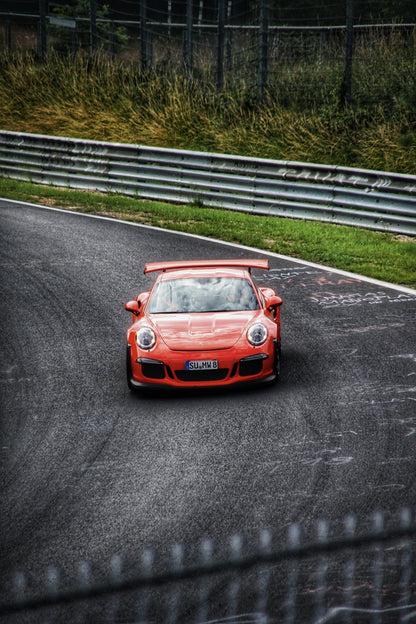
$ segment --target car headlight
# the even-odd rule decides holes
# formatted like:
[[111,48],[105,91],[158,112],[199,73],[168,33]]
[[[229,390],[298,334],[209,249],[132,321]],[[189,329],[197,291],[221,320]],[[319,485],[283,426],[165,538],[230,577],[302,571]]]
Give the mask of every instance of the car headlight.
[[151,328],[147,327],[142,327],[136,334],[136,341],[138,346],[143,349],[149,349],[153,347],[156,341],[156,334]]
[[250,343],[254,346],[259,346],[263,344],[266,340],[268,335],[268,330],[262,323],[258,323],[253,325],[248,329],[247,334],[247,338]]

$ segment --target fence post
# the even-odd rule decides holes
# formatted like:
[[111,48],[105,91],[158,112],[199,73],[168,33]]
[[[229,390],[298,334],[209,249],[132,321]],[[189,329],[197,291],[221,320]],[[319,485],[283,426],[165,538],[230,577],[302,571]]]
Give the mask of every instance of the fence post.
[[90,0],[90,53],[92,57],[95,53],[97,48],[97,33],[96,10],[96,0]]
[[[226,70],[231,72],[232,60],[232,31],[229,27],[226,31],[225,36],[226,41],[225,45],[226,53]],[[232,0],[228,0],[227,7],[227,25],[230,25],[231,21],[232,7]]]
[[46,53],[47,49],[46,34],[46,0],[39,0],[39,28],[38,49],[38,53],[42,61],[42,62],[46,62]]
[[259,56],[258,79],[258,99],[263,100],[265,90],[267,85],[267,72],[268,50],[268,0],[261,0],[260,8],[259,31],[260,38],[259,43]]
[[6,20],[6,43],[7,49],[10,54],[12,46],[11,31],[11,21],[9,15]]
[[354,35],[353,31],[354,25],[354,0],[346,0],[346,37],[345,60],[345,65],[344,78],[342,88],[342,102],[345,107],[349,107],[351,103],[352,79],[352,69],[353,53]]
[[193,65],[193,44],[192,37],[193,15],[193,4],[192,0],[187,0],[186,7],[186,27],[184,47],[184,63],[187,76],[189,77],[192,71]]
[[72,58],[75,58],[78,51],[78,22],[75,18],[75,26],[72,32],[71,43],[71,54]]
[[113,21],[110,22],[109,37],[109,54],[112,61],[114,61],[115,55],[115,25]]
[[198,39],[200,39],[201,38],[202,30],[201,28],[203,16],[204,0],[199,0],[198,19],[197,21],[198,25]]
[[167,20],[168,26],[168,34],[169,40],[171,36],[172,16],[172,0],[168,0],[168,4],[167,8],[168,14]]
[[141,69],[144,73],[147,69],[148,64],[147,51],[147,28],[146,24],[147,18],[147,11],[146,0],[140,0],[140,55]]
[[223,65],[224,63],[225,19],[225,0],[218,0],[218,14],[217,37],[217,58],[216,81],[216,86],[217,92],[223,88],[224,76],[224,69]]

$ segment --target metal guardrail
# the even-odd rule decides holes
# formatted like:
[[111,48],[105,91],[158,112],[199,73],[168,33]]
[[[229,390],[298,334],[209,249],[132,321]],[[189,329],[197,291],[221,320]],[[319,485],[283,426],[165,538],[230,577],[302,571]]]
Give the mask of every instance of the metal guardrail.
[[106,622],[112,624],[119,622],[174,624],[244,624],[359,624],[365,622],[373,624],[409,623],[416,621],[416,570],[414,564],[416,552],[416,526],[413,512],[409,509],[402,509],[392,525],[383,512],[375,512],[369,520],[359,521],[353,514],[346,517],[341,528],[321,519],[311,534],[298,524],[290,524],[285,538],[268,529],[260,532],[258,541],[247,543],[240,534],[231,535],[223,545],[207,538],[202,541],[200,551],[190,556],[183,544],[176,542],[160,562],[160,554],[148,547],[136,563],[117,554],[112,557],[106,572],[96,572],[91,562],[81,561],[74,578],[55,566],[48,567],[45,579],[34,579],[23,572],[17,573],[11,586],[8,601],[0,600],[0,620],[5,622],[20,615],[33,624]]
[[10,132],[0,130],[0,176],[42,184],[106,192],[115,192],[140,198],[192,204],[269,215],[316,220],[414,236],[416,232],[416,176],[333,166],[170,149]]

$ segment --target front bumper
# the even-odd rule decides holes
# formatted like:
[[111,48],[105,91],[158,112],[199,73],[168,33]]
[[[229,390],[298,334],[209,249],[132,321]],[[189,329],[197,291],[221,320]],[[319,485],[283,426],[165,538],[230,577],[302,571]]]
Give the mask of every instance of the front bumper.
[[[221,387],[244,385],[255,383],[270,383],[276,379],[275,360],[276,346],[273,340],[257,348],[238,350],[224,350],[204,352],[177,352],[146,354],[138,353],[136,348],[129,345],[127,357],[127,371],[130,388],[198,388]],[[205,370],[185,370],[185,364],[186,360],[208,360],[218,360],[218,368]]]

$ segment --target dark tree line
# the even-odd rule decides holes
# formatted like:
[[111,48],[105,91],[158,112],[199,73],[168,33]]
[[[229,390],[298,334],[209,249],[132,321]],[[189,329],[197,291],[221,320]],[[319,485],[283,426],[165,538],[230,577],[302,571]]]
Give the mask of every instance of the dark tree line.
[[[295,25],[336,25],[345,22],[347,0],[331,0],[330,4],[323,0],[268,0],[272,19],[280,24]],[[359,24],[385,22],[416,22],[416,4],[414,0],[353,0],[355,22]]]
[[[271,21],[276,24],[293,26],[300,25],[345,25],[347,0],[333,0],[329,3],[324,0],[268,0]],[[162,21],[170,6],[171,14],[175,20],[185,20],[188,0],[95,0],[98,9],[108,11],[113,19],[126,20],[134,20],[139,18],[141,4],[146,1],[148,18]],[[359,24],[383,22],[414,23],[416,19],[416,0],[354,0],[354,9],[355,23]],[[231,20],[235,23],[244,23],[259,10],[260,0],[231,0]],[[84,11],[90,0],[46,0],[46,12],[63,11],[76,17],[82,7]],[[38,13],[40,0],[0,0],[0,12],[31,13]],[[202,18],[204,22],[215,21],[218,10],[218,0],[192,0],[193,12],[196,19],[202,10]]]

